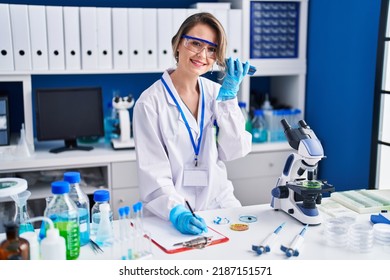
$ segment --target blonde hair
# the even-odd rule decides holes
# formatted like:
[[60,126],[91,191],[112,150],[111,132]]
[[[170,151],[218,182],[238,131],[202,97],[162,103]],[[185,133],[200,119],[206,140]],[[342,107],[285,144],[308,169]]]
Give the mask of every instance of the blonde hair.
[[217,40],[216,44],[218,45],[217,49],[216,58],[216,62],[220,69],[224,71],[225,65],[226,67],[225,61],[227,45],[227,40],[225,31],[223,27],[216,17],[209,13],[205,12],[201,12],[192,15],[187,18],[182,24],[177,32],[173,37],[171,41],[172,45],[173,53],[176,61],[178,62],[178,58],[177,54],[179,45],[181,41],[183,35],[187,34],[192,28],[198,24],[205,24],[212,28],[216,33]]

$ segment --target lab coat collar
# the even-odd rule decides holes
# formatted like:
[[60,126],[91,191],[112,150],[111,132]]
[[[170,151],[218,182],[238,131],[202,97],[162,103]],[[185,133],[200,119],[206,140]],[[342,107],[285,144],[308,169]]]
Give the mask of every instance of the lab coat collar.
[[[201,111],[202,94],[200,94],[200,98],[198,104],[198,114],[197,119],[199,120],[199,124],[187,107],[180,97],[173,84],[171,78],[169,74],[174,70],[172,69],[168,69],[168,70],[164,72],[162,77],[170,89],[180,106],[183,111],[186,118],[190,127],[190,128],[197,134],[192,136],[197,139],[200,135],[200,125]],[[165,94],[169,104],[176,107],[176,105],[174,101],[165,87],[163,86]],[[180,113],[178,115],[179,120],[184,123],[184,121]],[[200,84],[199,80],[198,82],[198,86]],[[206,107],[205,110],[207,111]]]

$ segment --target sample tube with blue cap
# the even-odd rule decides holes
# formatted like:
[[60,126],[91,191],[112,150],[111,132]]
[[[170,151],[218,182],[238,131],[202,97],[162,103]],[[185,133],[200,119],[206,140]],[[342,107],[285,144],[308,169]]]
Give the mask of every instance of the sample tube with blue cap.
[[126,245],[126,249],[127,259],[131,260],[132,259],[134,258],[134,254],[135,242],[134,232],[131,221],[130,208],[129,206],[126,206],[122,208],[124,208],[125,220],[125,225]]

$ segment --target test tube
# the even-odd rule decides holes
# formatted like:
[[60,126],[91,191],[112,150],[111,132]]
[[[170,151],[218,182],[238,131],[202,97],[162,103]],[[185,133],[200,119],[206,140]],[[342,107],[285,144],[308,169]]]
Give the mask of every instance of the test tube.
[[125,211],[124,207],[122,207],[118,209],[119,215],[119,219],[120,219],[119,223],[120,229],[120,235],[119,239],[120,245],[120,259],[122,260],[126,260],[127,258],[127,245],[126,226],[126,222]]
[[132,226],[131,218],[130,207],[129,206],[125,206],[124,208],[125,216],[125,230],[126,242],[125,246],[127,254],[127,259],[132,260],[130,259],[134,259],[135,255],[135,245],[134,232]]

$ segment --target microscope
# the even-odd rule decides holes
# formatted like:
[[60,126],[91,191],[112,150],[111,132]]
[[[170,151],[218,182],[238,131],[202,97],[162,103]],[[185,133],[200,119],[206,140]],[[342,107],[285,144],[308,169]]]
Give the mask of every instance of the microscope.
[[115,132],[119,135],[119,138],[111,140],[112,147],[116,150],[123,149],[134,149],[135,147],[134,140],[131,136],[131,123],[128,109],[132,108],[134,105],[134,99],[131,94],[126,97],[115,96],[112,101],[113,108],[116,109],[118,115],[119,121],[115,128]]
[[283,119],[281,122],[287,139],[290,146],[297,151],[289,155],[286,161],[282,174],[278,179],[275,187],[272,191],[272,195],[271,206],[276,210],[282,210],[304,224],[309,225],[319,225],[322,221],[321,217],[316,205],[321,203],[323,193],[334,191],[334,187],[325,181],[320,181],[315,179],[318,162],[325,157],[322,145],[314,133],[304,120],[300,120],[296,128],[291,127],[287,120]]

